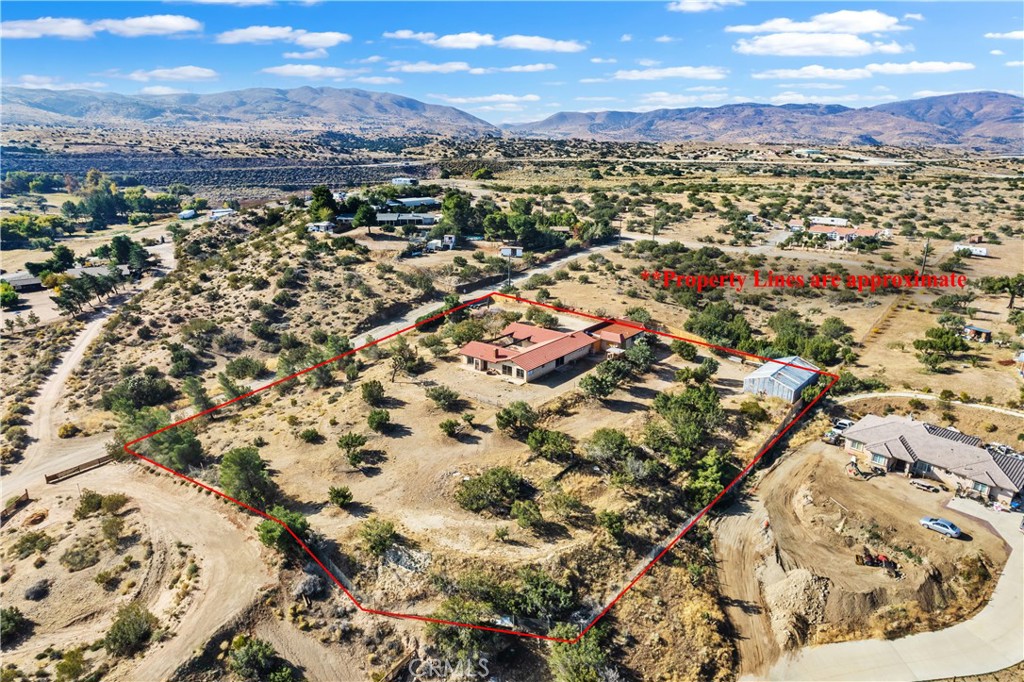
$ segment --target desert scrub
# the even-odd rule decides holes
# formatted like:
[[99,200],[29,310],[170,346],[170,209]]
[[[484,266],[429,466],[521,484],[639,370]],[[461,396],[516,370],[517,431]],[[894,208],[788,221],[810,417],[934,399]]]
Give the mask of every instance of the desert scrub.
[[100,557],[99,552],[88,540],[80,539],[58,559],[61,564],[68,568],[69,572],[76,572],[92,566],[98,563]]
[[54,544],[54,540],[44,532],[38,531],[32,531],[24,534],[17,540],[9,551],[20,560],[36,552],[43,554]]

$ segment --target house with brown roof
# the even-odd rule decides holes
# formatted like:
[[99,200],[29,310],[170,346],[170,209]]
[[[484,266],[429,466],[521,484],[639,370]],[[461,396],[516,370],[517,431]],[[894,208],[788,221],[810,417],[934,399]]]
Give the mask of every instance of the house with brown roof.
[[1024,466],[1018,467],[1012,457],[1001,463],[983,447],[980,439],[949,428],[939,427],[907,417],[867,415],[843,432],[847,452],[867,457],[872,464],[891,471],[940,480],[950,486],[959,487],[1007,504],[1024,488]]
[[459,350],[465,365],[475,370],[501,376],[515,383],[528,383],[591,354],[603,352],[611,348],[629,348],[643,329],[625,325],[622,321],[608,320],[576,332],[566,332],[547,329],[526,323],[514,322],[506,326],[498,337],[487,341],[475,341],[468,343]]

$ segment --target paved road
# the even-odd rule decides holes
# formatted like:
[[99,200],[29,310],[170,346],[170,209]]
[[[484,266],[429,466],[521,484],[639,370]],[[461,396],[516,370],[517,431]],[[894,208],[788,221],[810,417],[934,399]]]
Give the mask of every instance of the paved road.
[[889,641],[875,640],[848,642],[805,648],[776,663],[766,677],[772,680],[867,680],[876,681],[927,680],[987,674],[1024,661],[1024,533],[1020,532],[1021,515],[993,511],[968,500],[954,498],[948,506],[967,515],[989,522],[1011,547],[1011,552],[991,599],[981,612],[969,620],[948,628]]
[[[931,401],[940,400],[936,395],[910,392],[881,392],[879,393],[865,393],[842,397],[834,401],[840,404],[845,404],[859,400],[871,398],[885,398],[889,397],[912,398]],[[989,405],[974,403],[965,403],[955,400],[949,400],[950,403],[970,408],[986,410],[1010,416],[1024,419],[1024,412]]]

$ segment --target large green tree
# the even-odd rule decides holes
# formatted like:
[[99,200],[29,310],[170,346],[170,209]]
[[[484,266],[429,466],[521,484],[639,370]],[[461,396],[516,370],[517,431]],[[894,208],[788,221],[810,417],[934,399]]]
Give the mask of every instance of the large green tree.
[[267,471],[267,464],[260,456],[257,447],[238,447],[225,454],[221,462],[219,478],[221,486],[226,493],[243,503],[262,510],[276,497],[276,488]]

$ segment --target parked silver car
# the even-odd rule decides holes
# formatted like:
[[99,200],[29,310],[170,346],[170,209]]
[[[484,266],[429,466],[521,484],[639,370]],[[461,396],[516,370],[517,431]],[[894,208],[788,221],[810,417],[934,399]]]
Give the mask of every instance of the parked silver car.
[[958,538],[961,534],[961,530],[954,524],[950,521],[945,519],[933,517],[924,517],[920,519],[920,524],[924,527],[943,534],[951,538]]

